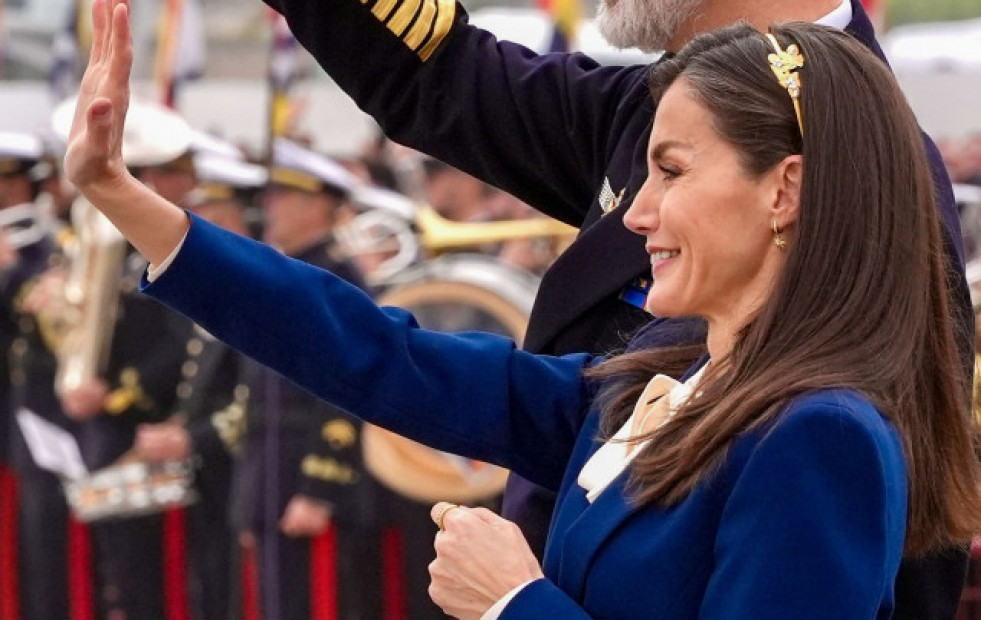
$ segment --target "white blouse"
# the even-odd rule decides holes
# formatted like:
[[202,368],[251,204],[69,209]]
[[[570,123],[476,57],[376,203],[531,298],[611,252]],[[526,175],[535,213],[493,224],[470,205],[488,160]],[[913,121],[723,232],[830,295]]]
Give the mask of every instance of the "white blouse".
[[632,436],[634,427],[643,428],[645,415],[649,414],[654,401],[663,396],[668,397],[668,409],[666,415],[655,428],[662,426],[690,399],[708,364],[706,364],[682,384],[663,374],[654,375],[638,399],[630,417],[611,439],[598,449],[586,463],[576,480],[580,487],[587,491],[587,499],[591,504],[613,480],[620,475],[637,454],[646,446],[649,439],[637,444],[626,441]]

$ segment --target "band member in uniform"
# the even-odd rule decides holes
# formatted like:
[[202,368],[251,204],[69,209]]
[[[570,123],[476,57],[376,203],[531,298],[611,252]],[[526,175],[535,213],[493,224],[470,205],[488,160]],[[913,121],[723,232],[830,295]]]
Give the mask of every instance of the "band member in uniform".
[[[10,368],[6,353],[18,331],[12,305],[19,288],[31,275],[34,265],[24,274],[18,269],[20,257],[7,236],[14,231],[38,220],[40,215],[34,204],[38,194],[39,180],[32,178],[32,171],[38,164],[43,153],[43,145],[36,136],[21,133],[3,132],[0,136],[0,208],[10,213],[23,213],[24,217],[3,231],[3,236],[0,240],[0,266],[3,270],[0,277],[4,306],[8,311],[4,313],[4,326],[0,334],[3,354],[0,358],[0,406],[3,412],[3,422],[0,426],[0,466],[6,465],[10,425],[14,423],[10,406]],[[47,248],[42,248],[41,254],[46,254]]]
[[[604,354],[624,347],[633,333],[651,318],[641,309],[650,283],[648,259],[641,244],[621,224],[646,175],[645,152],[653,104],[646,88],[651,66],[603,67],[581,54],[537,55],[467,24],[464,8],[449,0],[399,1],[373,4],[352,0],[265,0],[285,16],[295,36],[363,110],[371,115],[391,139],[437,158],[518,197],[540,211],[582,229],[581,235],[544,275],[523,345],[528,351],[553,354],[583,351]],[[783,20],[815,21],[847,31],[883,59],[872,25],[859,0],[799,0],[777,3],[766,0],[688,0],[678,1],[606,0],[600,3],[599,26],[616,46],[675,51],[696,34],[743,19],[761,28]],[[941,557],[906,562],[899,579],[897,620],[950,620],[955,613],[966,571],[966,552],[952,552]],[[973,372],[973,316],[965,277],[961,235],[949,180],[933,142],[926,138],[945,228],[946,249],[956,281],[958,330],[966,374]],[[519,524],[540,557],[553,506],[552,496],[522,484],[505,492],[503,514]],[[645,334],[646,344],[671,344],[694,330],[672,320],[660,322]]]
[[20,615],[23,620],[67,620],[69,616],[68,557],[68,507],[58,476],[36,463],[13,416],[24,408],[48,422],[70,431],[73,424],[65,417],[54,391],[55,360],[31,310],[24,307],[37,280],[59,257],[59,249],[37,204],[41,186],[52,174],[50,164],[43,162],[43,144],[37,137],[27,134],[1,133],[0,142],[0,212],[24,211],[16,220],[5,225],[3,242],[9,244],[20,238],[10,249],[13,262],[6,265],[1,273],[3,312],[3,366],[10,365],[2,383],[12,388],[9,398],[3,401],[4,415],[9,415],[13,430],[10,459],[18,478],[20,491],[16,500],[4,498],[10,508],[16,507],[18,527],[18,554]]
[[[135,254],[128,254],[120,282],[119,318],[114,326],[107,367],[103,375],[61,397],[66,413],[80,423],[79,444],[87,467],[93,471],[112,465],[132,449],[137,427],[144,423],[162,421],[172,409],[190,325],[173,313],[138,296],[136,278],[142,266]],[[99,521],[91,525],[102,609],[107,619],[119,617],[153,620],[165,618],[163,524],[161,514]]]
[[[250,390],[247,435],[235,489],[242,494],[234,503],[249,512],[243,516],[245,530],[254,537],[258,545],[262,607],[267,620],[307,620],[316,606],[326,606],[337,620],[367,620],[380,617],[377,485],[363,470],[359,420],[319,400],[275,372],[253,362],[247,370]],[[360,287],[364,286],[356,268],[340,254],[331,234],[336,210],[342,209],[353,184],[352,177],[336,163],[287,140],[276,140],[268,194],[263,198],[264,240],[288,256],[327,269]]]
[[[141,425],[138,429],[134,449],[142,458],[152,461],[196,461],[194,485],[200,499],[188,509],[189,583],[193,618],[232,618],[234,606],[231,586],[236,558],[233,549],[234,536],[229,519],[233,459],[241,450],[245,431],[248,388],[242,381],[244,358],[196,325],[186,344],[186,358],[181,367],[181,381],[177,386],[175,410],[165,423]],[[196,152],[194,162],[198,184],[184,200],[189,210],[210,221],[239,234],[248,235],[243,193],[253,193],[266,182],[265,168],[241,161]]]
[[[139,294],[137,287],[145,262],[132,248],[127,248],[122,264],[117,266],[119,292],[115,323],[110,325],[109,348],[104,370],[61,392],[61,401],[66,414],[79,423],[78,442],[84,462],[91,472],[132,457],[137,428],[142,424],[164,421],[173,411],[187,341],[193,325],[186,319]],[[184,593],[185,566],[174,566],[172,570],[164,569],[168,556],[165,549],[165,514],[155,514],[103,520],[91,524],[100,612],[107,619],[164,620],[167,607],[186,603],[174,593]],[[172,112],[143,104],[132,123],[172,123],[173,131],[164,136],[135,129],[126,133],[135,141],[127,146],[128,163],[151,188],[178,204],[195,184],[193,170],[185,164],[191,133],[189,126]],[[139,141],[147,135],[155,135],[158,141]],[[163,176],[154,176],[159,169],[167,169]]]

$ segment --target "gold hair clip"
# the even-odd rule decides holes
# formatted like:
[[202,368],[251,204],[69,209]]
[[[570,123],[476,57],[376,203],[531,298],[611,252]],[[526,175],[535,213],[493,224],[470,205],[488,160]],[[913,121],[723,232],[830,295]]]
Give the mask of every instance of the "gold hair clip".
[[796,44],[789,45],[786,50],[782,50],[774,35],[767,33],[765,35],[775,49],[775,53],[769,54],[768,59],[771,69],[781,85],[786,89],[792,98],[801,134],[803,137],[803,126],[801,110],[799,100],[802,85],[798,70],[804,66],[804,57]]

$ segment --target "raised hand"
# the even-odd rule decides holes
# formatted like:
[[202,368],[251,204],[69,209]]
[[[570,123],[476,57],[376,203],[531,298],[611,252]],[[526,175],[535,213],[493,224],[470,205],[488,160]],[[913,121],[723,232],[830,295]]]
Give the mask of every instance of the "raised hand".
[[132,38],[129,21],[129,0],[95,0],[92,8],[93,42],[89,63],[82,80],[65,159],[65,168],[68,179],[84,193],[91,188],[110,189],[124,180],[128,175],[121,153],[123,128],[129,100],[129,79],[132,63]]
[[95,0],[93,6],[93,46],[88,66],[82,80],[65,159],[66,176],[84,196],[109,219],[151,264],[158,264],[165,259],[185,235],[189,224],[184,211],[156,194],[137,180],[128,172],[122,157],[122,148],[124,124],[129,102],[129,79],[132,63],[132,35],[129,22],[129,0]]

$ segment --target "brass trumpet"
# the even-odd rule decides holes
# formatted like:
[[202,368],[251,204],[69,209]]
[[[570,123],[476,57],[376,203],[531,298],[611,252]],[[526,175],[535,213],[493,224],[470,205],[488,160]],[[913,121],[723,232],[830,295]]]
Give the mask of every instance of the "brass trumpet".
[[335,235],[347,255],[385,254],[386,258],[372,270],[368,277],[375,284],[384,283],[404,269],[418,262],[424,254],[435,255],[448,251],[469,248],[517,239],[545,238],[555,240],[561,250],[573,240],[578,231],[574,228],[556,220],[541,218],[479,222],[456,222],[440,216],[430,205],[418,202],[395,192],[372,187],[362,187],[355,190],[352,201],[361,213],[335,230]]
[[578,233],[577,229],[553,219],[536,218],[516,220],[505,220],[482,222],[457,222],[441,217],[430,205],[420,205],[416,213],[415,223],[421,232],[421,245],[430,251],[437,252],[464,247],[471,247],[517,239],[540,238],[558,238],[571,240]]

